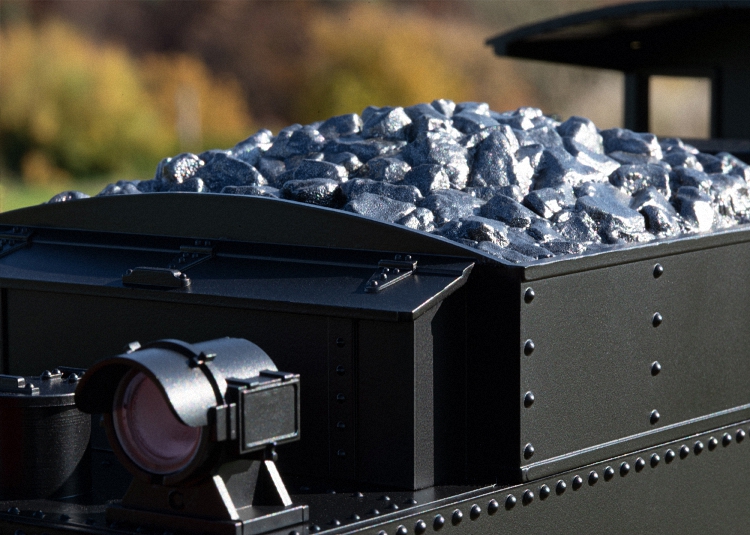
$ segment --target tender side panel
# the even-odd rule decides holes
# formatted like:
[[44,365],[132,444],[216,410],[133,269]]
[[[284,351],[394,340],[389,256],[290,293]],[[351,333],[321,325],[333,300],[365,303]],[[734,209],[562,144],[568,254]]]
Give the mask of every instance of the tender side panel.
[[[522,295],[530,286],[536,295],[531,302],[522,304],[521,342],[533,339],[534,351],[529,355],[521,354],[521,387],[518,402],[521,412],[521,447],[532,443],[535,452],[527,461],[527,478],[539,477],[551,471],[575,466],[744,418],[750,411],[750,391],[747,387],[750,365],[750,244],[738,244],[540,280],[522,285]],[[533,392],[533,404],[527,394]]]

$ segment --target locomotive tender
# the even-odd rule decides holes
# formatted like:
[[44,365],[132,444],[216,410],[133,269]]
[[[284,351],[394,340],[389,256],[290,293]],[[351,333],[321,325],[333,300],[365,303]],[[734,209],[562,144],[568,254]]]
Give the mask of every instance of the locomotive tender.
[[[513,264],[441,237],[339,211],[280,200],[245,196],[157,193],[146,195],[105,197],[28,208],[0,215],[0,462],[0,533],[309,533],[314,532],[387,534],[556,532],[699,533],[720,528],[729,533],[746,533],[750,518],[746,480],[750,464],[750,399],[745,380],[750,371],[750,231],[746,225],[709,234],[661,240],[627,248]],[[136,451],[151,425],[168,425],[172,416],[201,430],[184,460],[168,473]],[[118,420],[117,403],[133,409],[141,386],[144,398],[169,405],[162,420]],[[103,426],[73,405],[73,391],[81,409],[105,413]],[[212,491],[220,493],[225,507],[214,506]],[[133,484],[121,460],[136,477]]]

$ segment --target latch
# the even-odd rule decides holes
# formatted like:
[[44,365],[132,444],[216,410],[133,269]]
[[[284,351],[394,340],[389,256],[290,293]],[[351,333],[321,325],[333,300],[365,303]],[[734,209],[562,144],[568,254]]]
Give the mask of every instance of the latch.
[[185,271],[194,267],[214,257],[214,249],[210,241],[196,240],[195,245],[186,245],[180,246],[180,254],[174,258],[166,268],[160,267],[139,267],[128,269],[121,279],[124,285],[167,289],[172,288],[184,288],[189,286],[191,282]]
[[32,233],[29,229],[18,227],[14,227],[9,230],[0,231],[0,258],[8,255],[24,247],[29,243]]
[[370,293],[376,293],[401,281],[407,278],[413,274],[417,267],[417,260],[413,259],[411,255],[396,255],[394,260],[382,260],[378,262],[379,269],[367,282],[365,288],[365,292]]

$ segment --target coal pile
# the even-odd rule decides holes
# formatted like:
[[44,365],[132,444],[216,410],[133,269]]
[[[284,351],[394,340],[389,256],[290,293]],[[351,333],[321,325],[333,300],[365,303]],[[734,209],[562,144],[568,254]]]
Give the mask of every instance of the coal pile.
[[[213,150],[198,154],[184,153],[161,161],[152,180],[121,181],[107,186],[98,196],[160,192],[203,192],[274,197],[344,210],[441,236],[515,263],[557,256],[593,252],[692,233],[713,231],[750,222],[749,166],[728,153],[708,155],[675,138],[657,139],[656,135],[620,129],[599,130],[590,119],[573,116],[562,123],[531,107],[498,114],[485,103],[440,101],[406,107],[367,107],[362,113],[339,116],[308,125],[293,124],[275,135],[264,129],[228,150]],[[78,192],[62,192],[48,202],[72,201],[86,196]]]

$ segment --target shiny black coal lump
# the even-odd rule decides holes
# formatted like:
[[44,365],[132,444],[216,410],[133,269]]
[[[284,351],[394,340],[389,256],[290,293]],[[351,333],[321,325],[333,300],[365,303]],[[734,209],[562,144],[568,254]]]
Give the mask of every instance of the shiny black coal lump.
[[[709,232],[750,222],[750,167],[729,153],[705,154],[676,138],[663,138],[619,128],[601,130],[588,118],[573,116],[562,122],[529,107],[507,112],[492,111],[486,103],[469,102],[457,103],[444,99],[405,107],[368,107],[362,112],[333,117],[308,125],[293,124],[274,135],[264,128],[228,150],[211,150],[198,154],[184,153],[161,161],[152,180],[119,181],[104,188],[99,196],[164,192],[198,192],[271,197],[335,208],[448,238],[511,263],[523,263],[558,256],[600,252],[619,247],[698,232]],[[65,191],[48,202],[68,202],[87,197],[79,192]]]

